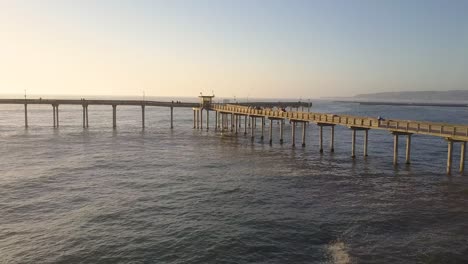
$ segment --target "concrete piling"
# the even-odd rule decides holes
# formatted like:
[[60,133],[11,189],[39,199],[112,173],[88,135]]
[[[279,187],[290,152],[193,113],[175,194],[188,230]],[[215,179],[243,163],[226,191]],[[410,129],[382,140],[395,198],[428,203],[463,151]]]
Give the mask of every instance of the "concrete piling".
[[116,113],[117,105],[112,105],[113,111],[113,128],[115,129],[117,125],[116,122]]
[[269,134],[269,144],[271,145],[273,141],[273,119],[270,119]]
[[394,149],[393,160],[393,164],[395,167],[398,163],[398,143],[399,137],[398,133],[395,133],[393,134],[394,138]]
[[323,125],[319,125],[319,152],[322,153],[323,153]]
[[263,116],[261,119],[261,140],[265,139],[264,138],[264,133],[265,123],[265,119]]
[[53,109],[53,126],[55,129],[56,125],[56,114],[55,105],[52,105]]
[[356,129],[352,129],[352,153],[351,157],[354,158],[355,158],[355,153],[356,137]]
[[365,132],[364,137],[364,157],[367,157],[368,155],[368,129],[365,129],[364,132]]
[[207,126],[206,130],[209,130],[209,111],[210,110],[206,109],[206,114],[207,116],[206,125]]
[[247,125],[248,119],[247,121],[248,117],[246,116],[244,116],[244,135],[247,135]]
[[411,134],[407,134],[406,143],[406,161],[405,159],[406,164],[410,164],[411,147]]
[[196,111],[197,110],[193,109],[193,127],[195,130],[196,126]]
[[173,112],[174,108],[172,105],[170,108],[171,121],[170,119],[170,127],[172,130],[174,126],[173,125]]
[[330,144],[330,151],[333,152],[334,152],[334,127],[336,126],[333,126],[335,125],[331,126]]
[[292,121],[292,127],[291,125],[292,129],[292,146],[295,147],[295,138],[296,122],[294,121]]
[[252,125],[250,126],[251,130],[251,139],[253,140],[255,136],[255,126],[253,125],[255,121],[256,121],[254,116],[251,116],[251,121]]
[[86,122],[86,128],[89,128],[89,120],[88,109],[88,105],[86,105],[85,108]]
[[453,140],[449,139],[448,140],[448,145],[447,162],[447,166],[446,171],[449,176],[451,173],[452,162],[453,156]]
[[59,105],[57,105],[59,104],[55,105],[56,117],[56,128],[60,127],[59,126]]
[[142,110],[142,127],[144,130],[145,126],[145,105],[143,105],[141,106]]
[[306,124],[307,126],[306,122],[302,122],[302,147],[305,147],[306,145]]
[[464,141],[462,142],[461,143],[461,147],[460,160],[460,164],[459,171],[462,175],[464,172],[465,155],[466,153],[466,142]]
[[284,120],[281,120],[280,123],[280,144],[283,144],[284,127]]
[[25,124],[25,128],[28,128],[28,115],[27,106],[29,105],[25,104],[24,105],[24,110]]

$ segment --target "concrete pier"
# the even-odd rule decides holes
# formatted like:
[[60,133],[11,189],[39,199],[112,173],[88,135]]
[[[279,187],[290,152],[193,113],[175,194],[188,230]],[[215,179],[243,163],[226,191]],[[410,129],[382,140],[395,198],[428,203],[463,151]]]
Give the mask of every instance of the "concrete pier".
[[24,104],[24,110],[25,124],[25,128],[28,128],[28,117],[27,104]]
[[206,128],[207,126],[206,130],[209,130],[209,111],[210,110],[206,109]]
[[117,127],[116,118],[116,113],[117,105],[112,105],[113,111],[113,128],[116,128]]
[[215,126],[214,127],[216,132],[218,129],[218,111],[215,111]]

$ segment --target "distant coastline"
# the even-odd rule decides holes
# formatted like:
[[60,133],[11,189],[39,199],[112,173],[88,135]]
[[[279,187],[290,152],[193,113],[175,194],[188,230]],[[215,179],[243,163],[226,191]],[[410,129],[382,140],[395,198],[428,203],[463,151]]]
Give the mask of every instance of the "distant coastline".
[[418,102],[393,102],[373,101],[354,101],[350,100],[350,101],[343,100],[337,101],[335,99],[335,102],[346,103],[357,103],[363,105],[390,105],[411,106],[426,106],[447,107],[468,107],[468,103],[438,103]]

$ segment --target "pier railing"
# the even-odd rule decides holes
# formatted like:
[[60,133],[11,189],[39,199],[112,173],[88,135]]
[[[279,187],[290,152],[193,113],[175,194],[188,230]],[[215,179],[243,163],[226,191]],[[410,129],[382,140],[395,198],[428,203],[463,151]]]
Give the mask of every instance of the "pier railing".
[[468,141],[468,125],[441,123],[424,121],[404,120],[391,119],[387,120],[380,120],[376,118],[338,114],[332,114],[311,112],[288,111],[269,109],[257,109],[249,107],[234,105],[224,105],[218,104],[213,106],[213,110],[243,115],[256,116],[268,118],[272,118],[287,119],[299,121],[318,123],[333,125],[341,125],[351,127],[355,127],[367,129],[376,129],[387,130],[391,132],[396,132],[418,134],[422,134],[441,137],[451,138],[455,140]]

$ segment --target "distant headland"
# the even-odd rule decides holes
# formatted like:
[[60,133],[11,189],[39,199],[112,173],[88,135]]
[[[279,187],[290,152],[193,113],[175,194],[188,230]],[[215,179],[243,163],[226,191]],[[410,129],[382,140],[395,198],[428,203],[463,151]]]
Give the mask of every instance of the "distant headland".
[[360,94],[350,97],[334,98],[335,101],[342,102],[353,102],[365,105],[399,105],[422,106],[460,107],[468,107],[468,90],[450,90],[448,91],[411,91],[391,92],[387,92],[364,94]]

